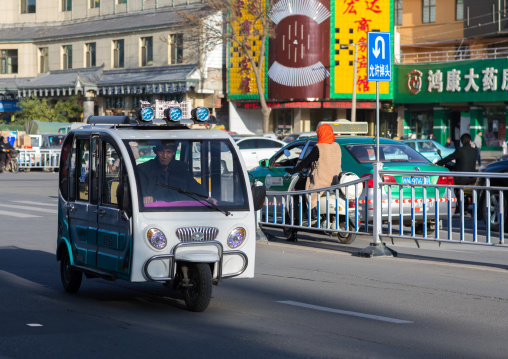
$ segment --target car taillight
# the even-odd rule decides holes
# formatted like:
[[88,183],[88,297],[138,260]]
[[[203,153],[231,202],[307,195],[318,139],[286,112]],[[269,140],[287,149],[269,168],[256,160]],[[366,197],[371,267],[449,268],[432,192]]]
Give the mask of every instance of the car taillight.
[[[363,187],[366,188],[366,183],[368,188],[373,188],[373,179],[369,179],[367,182],[363,182]],[[365,174],[360,177],[361,178],[371,176],[373,175],[367,174]]]
[[450,176],[439,176],[437,183],[439,185],[454,185],[454,177]]
[[394,177],[390,175],[382,175],[383,179],[383,182],[390,182],[397,183]]

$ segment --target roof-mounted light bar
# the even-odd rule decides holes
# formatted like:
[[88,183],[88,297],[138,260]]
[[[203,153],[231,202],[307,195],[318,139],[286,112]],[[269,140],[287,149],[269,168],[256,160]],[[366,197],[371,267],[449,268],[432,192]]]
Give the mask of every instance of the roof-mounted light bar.
[[335,135],[353,135],[355,134],[360,135],[364,135],[368,133],[368,122],[352,122],[345,119],[341,119],[336,121],[322,121],[318,123],[318,128],[322,124],[329,124],[332,128]]

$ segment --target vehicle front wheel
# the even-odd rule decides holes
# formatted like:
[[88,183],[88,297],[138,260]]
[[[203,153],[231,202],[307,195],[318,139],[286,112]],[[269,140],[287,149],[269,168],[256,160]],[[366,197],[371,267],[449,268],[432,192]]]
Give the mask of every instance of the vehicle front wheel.
[[209,264],[197,263],[193,263],[188,265],[189,286],[185,288],[183,292],[186,305],[189,310],[195,312],[203,312],[208,306],[211,298],[212,290],[212,276]]
[[75,293],[79,290],[82,280],[82,273],[78,271],[73,270],[71,266],[69,254],[65,249],[60,265],[61,279],[65,291],[69,293]]

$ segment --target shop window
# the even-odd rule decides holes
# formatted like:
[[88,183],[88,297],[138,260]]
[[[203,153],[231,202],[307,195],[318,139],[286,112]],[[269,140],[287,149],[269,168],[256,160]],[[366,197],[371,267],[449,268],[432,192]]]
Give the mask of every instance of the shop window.
[[96,65],[96,43],[89,43],[85,44],[86,67],[95,67]]
[[62,68],[65,69],[72,69],[72,45],[66,45],[62,46]]
[[72,0],[62,0],[62,12],[71,11],[72,11]]
[[483,141],[485,146],[494,147],[500,147],[506,140],[506,106],[490,106],[485,109],[483,115],[482,132],[483,130]]
[[400,26],[402,25],[403,5],[403,0],[394,0],[394,16],[395,18],[394,23],[396,26]]
[[117,0],[117,4],[127,4],[127,0]]
[[113,67],[116,68],[123,68],[124,66],[124,41],[123,39],[121,40],[114,40],[113,43]]
[[90,0],[90,8],[99,8],[100,6],[100,0]]
[[36,13],[36,0],[21,0],[21,13],[24,14]]
[[152,66],[153,64],[153,37],[145,37],[141,38],[141,66]]
[[42,47],[44,48],[39,48],[39,73],[45,73],[49,71],[49,54],[48,47]]
[[424,23],[435,23],[436,9],[436,0],[423,0],[422,3],[422,16],[423,14],[422,21]]
[[11,50],[5,49],[7,50],[1,50],[0,54],[1,54],[0,60],[1,66],[1,73],[4,74],[14,74],[18,73],[18,50]]
[[169,35],[169,64],[178,64],[183,63],[183,34],[173,34]]

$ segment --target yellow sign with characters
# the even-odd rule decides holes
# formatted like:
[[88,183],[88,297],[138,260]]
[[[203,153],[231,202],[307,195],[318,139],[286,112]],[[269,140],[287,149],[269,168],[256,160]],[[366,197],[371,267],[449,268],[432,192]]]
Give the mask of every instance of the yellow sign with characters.
[[[391,0],[341,0],[335,1],[334,24],[331,28],[335,30],[332,40],[334,53],[332,57],[335,63],[334,70],[333,97],[337,98],[345,94],[353,94],[355,47],[358,52],[357,72],[356,77],[357,83],[356,92],[359,98],[364,94],[376,94],[376,82],[368,82],[367,77],[367,32],[372,31],[391,32],[390,12]],[[389,82],[380,82],[379,87],[380,94],[389,94],[390,88]]]
[[[229,92],[230,95],[258,95],[256,80],[253,69],[249,59],[237,42],[230,41],[230,50],[229,83],[230,87]],[[251,30],[254,32],[261,32],[262,29],[259,21],[255,22],[255,16],[245,10],[242,16],[238,22],[234,22],[232,31],[239,35],[240,40],[243,40],[242,31]],[[261,44],[258,36],[250,35],[250,40],[248,41],[249,51],[255,60],[256,64],[259,64],[259,56]],[[265,76],[265,70],[263,65],[260,74],[262,81]],[[263,87],[264,90],[264,82]]]

